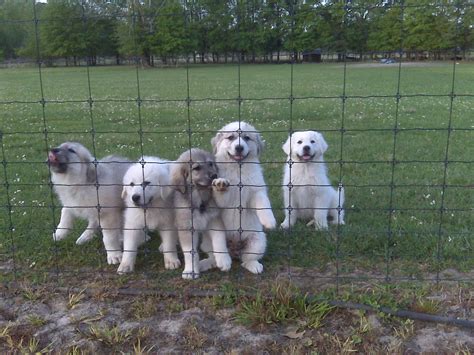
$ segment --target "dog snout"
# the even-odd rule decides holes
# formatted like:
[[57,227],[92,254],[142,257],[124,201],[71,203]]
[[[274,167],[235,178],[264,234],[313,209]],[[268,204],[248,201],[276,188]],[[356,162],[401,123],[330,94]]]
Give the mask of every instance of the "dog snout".
[[303,151],[305,152],[309,152],[310,150],[310,146],[307,146],[307,145],[303,147]]
[[240,154],[241,153],[244,151],[244,147],[241,145],[236,145],[235,148],[235,152]]
[[140,200],[140,195],[136,194],[132,195],[132,200],[134,203],[138,203]]

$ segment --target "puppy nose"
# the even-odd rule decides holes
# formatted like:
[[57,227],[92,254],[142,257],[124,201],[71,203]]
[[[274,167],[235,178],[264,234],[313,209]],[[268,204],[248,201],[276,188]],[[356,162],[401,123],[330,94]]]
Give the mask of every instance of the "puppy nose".
[[212,181],[213,180],[217,178],[217,174],[212,174],[211,177]]
[[50,150],[52,151],[51,152],[55,154],[59,153],[60,149],[58,148],[54,148]]
[[136,203],[140,200],[140,195],[136,194],[135,194],[133,195],[132,196],[132,201]]
[[244,149],[243,146],[239,145],[238,144],[235,148],[235,151],[238,153],[242,153]]
[[306,152],[310,150],[310,147],[309,146],[305,146],[302,148],[304,149],[302,150]]

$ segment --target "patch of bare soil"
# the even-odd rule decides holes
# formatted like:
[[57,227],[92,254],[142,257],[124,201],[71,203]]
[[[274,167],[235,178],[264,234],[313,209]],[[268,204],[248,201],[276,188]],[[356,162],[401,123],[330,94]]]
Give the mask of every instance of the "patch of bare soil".
[[[377,313],[343,309],[333,309],[318,328],[310,328],[300,318],[257,325],[243,325],[236,320],[235,312],[243,306],[237,302],[231,305],[224,305],[213,297],[191,297],[184,292],[179,297],[148,294],[125,295],[120,293],[122,286],[105,286],[83,281],[80,289],[68,289],[42,286],[34,288],[24,284],[19,287],[1,289],[0,308],[0,353],[24,352],[98,353],[115,352],[138,353],[165,353],[204,352],[214,354],[226,352],[239,353],[308,353],[314,351],[321,353],[344,353],[353,352],[376,353],[382,352],[397,353],[468,353],[474,351],[474,335],[472,330],[385,316]],[[460,314],[456,307],[461,308],[470,315],[474,306],[469,295],[461,295],[455,287],[443,293],[447,313]]]

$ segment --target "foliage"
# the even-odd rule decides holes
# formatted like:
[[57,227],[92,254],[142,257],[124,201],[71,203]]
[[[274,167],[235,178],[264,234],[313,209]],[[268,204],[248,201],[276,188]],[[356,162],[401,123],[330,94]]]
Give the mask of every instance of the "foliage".
[[36,36],[40,39],[39,49],[42,58],[57,57],[72,58],[75,64],[78,57],[87,57],[90,64],[95,64],[96,56],[140,56],[144,65],[153,65],[154,56],[160,57],[166,64],[170,59],[173,63],[182,54],[191,54],[195,63],[198,56],[203,63],[205,55],[212,55],[213,62],[218,62],[223,55],[226,62],[229,54],[239,54],[241,61],[254,61],[258,55],[273,60],[274,53],[278,54],[283,50],[295,52],[297,58],[303,52],[319,49],[339,54],[339,59],[343,59],[343,53],[363,54],[369,51],[382,52],[394,52],[402,48],[414,54],[416,58],[428,55],[436,59],[440,57],[439,52],[458,48],[463,56],[474,44],[473,26],[474,8],[469,0],[445,3],[428,0],[417,1],[413,0],[381,2],[377,0],[338,1],[306,0],[271,0],[263,2],[257,0],[235,1],[196,0],[191,2],[175,0],[120,0],[109,2],[98,0],[53,0],[35,5],[36,17],[39,21],[35,26],[32,3],[27,2],[2,0],[0,4],[0,58],[14,58],[18,56],[36,57]]

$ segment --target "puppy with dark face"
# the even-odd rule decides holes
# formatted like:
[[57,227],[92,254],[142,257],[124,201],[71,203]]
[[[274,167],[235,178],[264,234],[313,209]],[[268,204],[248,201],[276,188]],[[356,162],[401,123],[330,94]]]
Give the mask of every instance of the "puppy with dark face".
[[266,235],[262,229],[274,229],[276,224],[267,191],[259,158],[263,148],[263,142],[259,132],[250,124],[241,121],[230,123],[219,130],[211,142],[220,171],[221,177],[229,180],[230,186],[226,191],[220,192],[216,191],[215,198],[218,206],[223,208],[222,217],[226,232],[227,239],[229,244],[243,246],[240,251],[242,266],[251,272],[257,274],[263,272],[263,266],[259,261],[264,255],[266,248]]
[[209,259],[205,259],[205,269],[216,266],[223,271],[229,270],[231,266],[231,260],[227,250],[224,229],[220,218],[220,214],[213,197],[213,182],[220,186],[226,182],[218,179],[218,171],[213,156],[209,153],[200,149],[191,149],[184,152],[173,165],[171,169],[171,183],[177,191],[174,198],[175,222],[178,230],[179,240],[184,256],[185,266],[182,276],[186,279],[194,279],[200,276],[200,266],[198,250],[199,238],[199,232],[203,232],[203,250],[210,252]]
[[170,162],[156,157],[145,156],[129,168],[124,177],[122,194],[126,207],[124,214],[124,253],[117,273],[126,273],[134,270],[138,246],[146,241],[148,237],[146,231],[158,230],[162,240],[161,248],[164,255],[165,269],[174,269],[180,266],[176,246],[178,239],[174,224],[174,214],[173,210],[174,190],[170,188]]
[[53,235],[54,240],[58,241],[66,237],[73,226],[74,218],[80,218],[88,220],[87,228],[76,241],[77,244],[82,244],[92,239],[98,228],[102,230],[104,245],[107,251],[107,259],[109,264],[115,264],[120,262],[122,254],[121,242],[122,236],[122,211],[123,205],[120,195],[122,179],[126,171],[130,165],[129,161],[121,157],[109,156],[97,161],[82,144],[75,142],[66,142],[48,152],[48,163],[51,173],[51,180],[62,205],[60,221]]
[[[287,156],[287,161],[293,164],[285,164],[283,184],[283,194],[285,206],[285,219],[280,227],[287,229],[294,224],[298,218],[309,220],[313,217],[315,228],[319,230],[328,228],[327,220],[330,219],[332,223],[344,224],[344,212],[342,208],[344,201],[344,188],[337,191],[332,187],[328,178],[323,156],[329,146],[320,132],[310,131],[300,131],[292,134],[282,147]],[[289,210],[291,200],[291,212]],[[292,187],[288,188],[290,183]]]

